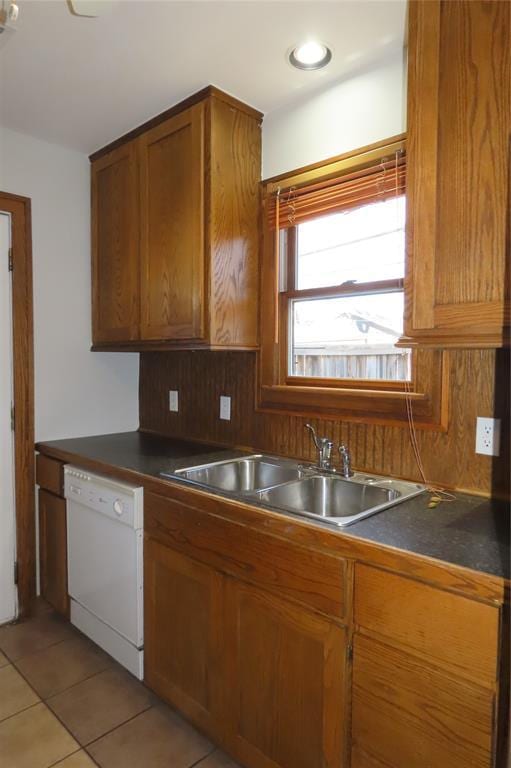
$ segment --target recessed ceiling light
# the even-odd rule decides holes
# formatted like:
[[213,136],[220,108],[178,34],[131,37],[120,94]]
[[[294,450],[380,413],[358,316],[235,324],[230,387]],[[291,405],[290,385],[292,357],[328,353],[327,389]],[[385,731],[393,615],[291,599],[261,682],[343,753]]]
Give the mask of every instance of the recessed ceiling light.
[[315,41],[309,41],[294,48],[289,55],[289,61],[296,68],[304,70],[316,70],[325,67],[330,61],[332,57],[332,52],[325,44]]

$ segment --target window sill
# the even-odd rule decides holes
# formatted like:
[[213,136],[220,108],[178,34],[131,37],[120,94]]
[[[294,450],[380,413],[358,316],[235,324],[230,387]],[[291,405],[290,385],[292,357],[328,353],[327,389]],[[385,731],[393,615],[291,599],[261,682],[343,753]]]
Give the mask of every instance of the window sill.
[[371,423],[379,423],[403,426],[408,422],[407,399],[411,402],[415,426],[419,428],[445,432],[447,428],[448,367],[446,358],[443,354],[441,364],[430,381],[431,389],[428,394],[416,390],[407,394],[404,390],[368,389],[341,387],[302,386],[294,384],[271,384],[259,383],[257,409],[262,411],[330,418],[354,422]]

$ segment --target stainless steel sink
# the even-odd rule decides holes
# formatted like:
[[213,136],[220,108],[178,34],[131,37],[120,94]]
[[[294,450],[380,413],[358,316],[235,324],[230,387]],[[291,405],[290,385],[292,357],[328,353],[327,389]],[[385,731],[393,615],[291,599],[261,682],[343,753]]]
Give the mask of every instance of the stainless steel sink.
[[204,487],[208,487],[234,493],[247,493],[294,481],[310,474],[294,463],[260,455],[254,455],[237,459],[219,462],[178,470],[174,474],[162,473],[166,477],[179,477]]
[[280,510],[322,520],[336,526],[346,526],[404,500],[423,492],[424,488],[417,484],[360,474],[356,474],[349,479],[328,475],[318,475],[276,487],[259,491],[256,495],[259,501]]
[[414,483],[358,473],[348,478],[329,473],[320,473],[316,468],[302,465],[289,460],[259,454],[184,468],[171,473],[161,472],[162,476],[172,479],[178,478],[205,489],[209,488],[255,500],[276,510],[320,520],[335,526],[346,526],[421,493],[425,490],[423,486]]

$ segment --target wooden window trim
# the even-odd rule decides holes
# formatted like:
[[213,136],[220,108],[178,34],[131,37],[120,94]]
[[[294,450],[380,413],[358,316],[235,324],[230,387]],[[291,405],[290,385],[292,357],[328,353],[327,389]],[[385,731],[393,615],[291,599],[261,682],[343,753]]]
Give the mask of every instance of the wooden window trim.
[[[276,277],[275,232],[270,223],[270,212],[277,189],[315,185],[372,164],[404,147],[406,138],[404,134],[303,169],[262,182],[263,223],[262,242],[260,326],[261,346],[259,357],[256,407],[260,411],[333,418],[347,421],[401,425],[408,421],[407,401],[412,403],[416,427],[441,431],[447,430],[448,414],[447,400],[449,368],[446,354],[438,350],[415,350],[412,359],[412,383],[373,380],[329,379],[321,380],[290,376],[287,371],[287,302],[293,297],[327,297],[368,291],[373,284],[319,288],[296,291],[292,290],[280,292],[277,301],[275,295]],[[379,283],[383,290],[402,289],[403,281],[393,280]],[[293,259],[288,259],[288,272],[294,269]]]

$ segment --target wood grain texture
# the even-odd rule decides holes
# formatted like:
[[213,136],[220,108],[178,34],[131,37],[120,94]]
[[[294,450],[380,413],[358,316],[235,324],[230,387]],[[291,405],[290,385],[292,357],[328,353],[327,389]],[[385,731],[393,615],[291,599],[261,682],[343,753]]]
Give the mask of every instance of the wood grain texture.
[[29,198],[0,192],[0,209],[11,215],[11,238],[13,269],[12,276],[12,309],[13,355],[12,372],[13,378],[14,430],[14,482],[16,513],[16,557],[18,565],[18,591],[19,613],[21,617],[29,614],[31,603],[36,593],[36,553],[34,484],[35,480],[34,443],[34,372],[33,349],[33,300],[31,202]]
[[221,682],[221,671],[218,667],[222,641],[218,634],[222,623],[222,578],[219,573],[180,554],[145,535],[144,547],[144,681],[160,696],[171,703],[209,734],[222,733]]
[[[310,419],[321,433],[349,445],[355,467],[360,470],[416,480],[420,479],[412,449],[407,425],[399,426],[350,422],[338,417],[314,419],[299,415],[255,411],[256,356],[250,353],[197,352],[143,353],[140,359],[140,428],[164,434],[265,451],[307,460],[315,460],[315,451],[304,425]],[[428,481],[444,486],[485,494],[509,493],[506,487],[509,436],[506,403],[506,384],[509,380],[509,358],[504,351],[497,357],[493,350],[463,350],[446,353],[449,370],[449,390],[450,416],[447,431],[418,430],[418,439]],[[476,415],[500,415],[504,432],[502,440],[502,457],[494,459],[474,454]],[[231,421],[221,421],[218,417],[219,395],[232,396]],[[179,413],[168,411],[168,389],[178,389],[181,393]],[[495,380],[500,381],[499,390],[495,390]]]
[[492,692],[451,677],[392,647],[358,635],[354,641],[352,725],[352,768],[493,768],[493,714],[494,696]]
[[64,480],[63,463],[39,453],[36,457],[36,483],[43,489],[49,491],[55,495],[60,496],[64,496]]
[[345,671],[347,651],[347,630],[313,613],[238,581],[230,581],[227,586],[227,651],[229,659],[227,686],[230,693],[229,719],[235,727],[232,736],[235,754],[248,766],[267,768],[340,768],[344,765],[343,753],[346,741],[345,692]]
[[44,490],[39,489],[39,550],[40,572],[41,596],[54,607],[56,611],[67,617],[69,616],[69,607],[67,569],[67,537],[66,500]]
[[509,195],[511,111],[511,4],[505,0],[490,2],[483,0],[416,0],[409,5],[409,107],[408,111],[409,169],[407,236],[408,258],[405,335],[428,344],[467,346],[501,346],[509,343]]
[[244,112],[260,122],[263,118],[263,114],[254,108],[213,86],[209,85],[176,104],[142,124],[100,149],[93,153],[89,157],[90,161],[92,162],[122,145],[137,138],[144,133],[166,121],[170,118],[178,114],[200,102],[211,97],[221,100],[234,108]]
[[92,275],[93,343],[127,341],[138,338],[140,317],[139,272],[138,254],[139,250],[139,189],[136,145],[133,141],[96,160],[91,167],[91,205]]
[[204,334],[204,103],[199,103],[143,134],[138,140],[140,164],[141,260],[141,306],[142,310],[141,339],[188,339],[201,338]]
[[[341,558],[319,552],[314,552],[293,543],[252,529],[248,537],[246,526],[204,514],[201,508],[150,493],[145,494],[145,529],[152,537],[229,575],[244,579],[262,587],[276,591],[279,595],[325,613],[338,620],[344,617],[347,609],[345,596],[346,586],[346,562]],[[222,510],[222,502],[218,503],[218,510]]]
[[447,672],[494,690],[498,674],[497,663],[500,614],[498,609],[439,590],[409,579],[361,564],[355,566],[354,621],[358,628],[387,640],[393,644],[442,668]]
[[209,230],[211,315],[210,322],[210,344],[223,346],[256,346],[258,335],[258,255],[259,183],[261,171],[261,128],[259,120],[214,97],[210,102],[211,118],[209,179],[210,191]]

